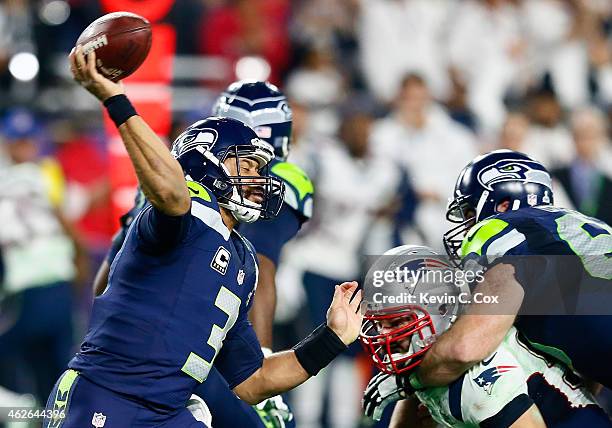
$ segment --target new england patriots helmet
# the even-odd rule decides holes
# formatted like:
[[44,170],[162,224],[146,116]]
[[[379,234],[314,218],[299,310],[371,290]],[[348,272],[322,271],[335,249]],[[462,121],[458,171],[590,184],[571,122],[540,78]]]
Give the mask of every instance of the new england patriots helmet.
[[[376,260],[368,271],[364,284],[364,301],[367,307],[359,337],[361,343],[374,364],[384,373],[398,374],[411,370],[420,364],[426,352],[433,344],[438,336],[450,327],[458,315],[461,303],[460,294],[465,292],[469,296],[468,283],[454,284],[456,270],[445,261],[446,257],[442,257],[428,247],[412,245],[404,245],[392,249],[386,252]],[[387,276],[391,272],[392,278],[386,277],[382,283],[375,283],[381,271]]]
[[276,87],[268,82],[249,80],[243,80],[232,83],[219,97],[216,101],[213,108],[213,115],[221,117],[229,117],[240,121],[253,128],[259,137],[272,145],[276,157],[286,161],[289,151],[292,121],[292,113],[285,95]]
[[456,183],[453,196],[449,201],[446,216],[449,221],[460,224],[445,233],[443,239],[447,253],[456,263],[460,258],[459,251],[466,232],[475,224],[498,213],[498,206],[504,202],[509,202],[508,210],[516,210],[527,207],[553,204],[552,179],[545,167],[537,161],[522,153],[506,149],[494,151],[476,158],[469,163],[460,173]]
[[[180,164],[188,181],[194,181],[203,185],[217,197],[219,205],[229,210],[239,222],[253,222],[260,218],[267,219],[276,216],[282,204],[284,188],[283,183],[275,177],[269,175],[268,164],[274,157],[273,146],[258,138],[254,131],[242,122],[229,118],[210,117],[196,122],[187,128],[173,143],[171,151]],[[240,159],[254,159],[259,165],[259,177],[241,175]],[[248,199],[248,189],[255,189],[261,197],[261,203],[256,203]],[[232,175],[224,163],[229,158],[236,162],[237,175]]]

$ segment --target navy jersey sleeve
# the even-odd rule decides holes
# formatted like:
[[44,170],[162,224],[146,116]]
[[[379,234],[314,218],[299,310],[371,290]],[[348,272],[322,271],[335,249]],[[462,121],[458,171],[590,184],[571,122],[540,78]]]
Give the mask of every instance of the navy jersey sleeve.
[[151,205],[147,205],[136,219],[138,231],[138,235],[145,248],[153,252],[162,252],[172,248],[185,239],[188,234],[192,217],[189,211],[183,215],[179,216],[170,216],[158,210]]
[[122,226],[112,238],[111,245],[107,254],[106,258],[109,264],[110,265],[121,248],[125,240],[127,233],[128,227],[124,227]]
[[247,318],[246,313],[237,322],[230,331],[225,339],[214,364],[217,369],[222,375],[232,389],[247,379],[262,366],[264,357],[261,350],[261,346],[251,325]]
[[136,217],[146,204],[146,199],[139,187],[136,193],[133,207],[120,218],[120,228],[113,237],[109,251],[107,255],[107,260],[110,265],[121,248],[126,237],[129,227]]
[[301,225],[301,221],[298,213],[292,208],[284,204],[279,213],[274,219],[258,221],[250,224],[244,224],[240,226],[240,233],[250,241],[255,248],[257,253],[266,256],[277,266],[282,247],[298,233]]

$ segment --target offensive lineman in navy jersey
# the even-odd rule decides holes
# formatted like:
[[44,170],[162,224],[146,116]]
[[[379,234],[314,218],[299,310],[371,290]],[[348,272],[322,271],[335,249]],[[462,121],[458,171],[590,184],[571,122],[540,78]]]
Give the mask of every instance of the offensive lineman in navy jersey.
[[355,282],[338,286],[328,313],[328,320],[291,351],[273,354],[264,359],[258,341],[246,316],[256,284],[257,270],[253,249],[245,239],[233,230],[239,221],[247,222],[276,215],[281,204],[273,204],[283,186],[264,171],[273,155],[272,147],[259,139],[250,127],[231,119],[212,118],[192,124],[174,143],[172,155],[132,107],[121,86],[103,77],[96,71],[95,52],[88,53],[86,61],[80,46],[70,56],[72,73],[76,81],[103,102],[119,131],[149,204],[138,215],[130,227],[124,245],[113,261],[106,291],[95,300],[90,328],[80,350],[58,382],[49,398],[48,409],[62,412],[64,416],[46,421],[46,426],[82,427],[88,425],[122,427],[186,427],[207,426],[195,419],[185,406],[196,386],[204,381],[213,363],[240,398],[252,404],[296,386],[317,373],[357,337],[361,320],[359,309],[361,295]]
[[302,225],[312,217],[314,187],[306,173],[297,166],[287,161],[290,149],[292,118],[292,111],[284,94],[275,86],[267,82],[243,80],[231,84],[217,99],[212,112],[216,116],[237,119],[253,128],[259,137],[273,146],[275,157],[270,163],[270,174],[282,180],[285,186],[285,194],[283,206],[277,217],[271,221],[240,225],[240,230],[255,246],[260,264],[261,277],[258,286],[257,300],[251,313],[255,330],[263,347],[272,349],[272,332],[274,311],[276,304],[276,296],[274,280],[282,246],[296,235]]
[[[276,218],[267,221],[241,224],[239,230],[255,247],[259,264],[259,277],[256,296],[249,315],[265,355],[271,353],[273,322],[276,303],[275,274],[282,247],[297,234],[300,228],[312,215],[313,185],[307,175],[297,166],[286,161],[289,152],[291,133],[291,111],[286,98],[275,86],[267,82],[246,80],[233,83],[220,95],[213,108],[213,115],[237,119],[253,128],[261,139],[271,144],[274,148],[275,159],[270,162],[270,173],[284,182],[285,188],[284,204]],[[206,381],[197,389],[197,394],[204,398],[215,420],[215,426],[219,428],[236,426],[265,427],[289,427],[294,425],[293,416],[279,395],[259,404],[256,409],[239,400],[231,391],[223,378],[213,368]],[[130,224],[145,204],[144,194],[138,190],[133,208],[121,218],[121,228],[114,238],[107,259],[98,272],[94,286],[94,292],[97,296],[102,293],[107,283],[109,266],[122,245]]]
[[605,223],[572,210],[553,207],[553,193],[550,175],[540,163],[521,153],[505,150],[498,150],[476,158],[460,173],[447,215],[450,220],[461,224],[445,234],[444,239],[450,257],[462,258],[464,268],[485,268],[484,281],[476,286],[475,293],[481,292],[485,296],[496,296],[504,308],[504,312],[495,311],[495,305],[472,305],[465,315],[460,316],[452,327],[438,338],[414,374],[414,385],[441,386],[452,382],[476,363],[491,354],[514,323],[535,348],[565,363],[589,380],[612,387],[612,334],[611,298],[612,274],[612,228]]
[[[273,146],[275,157],[270,163],[270,174],[283,181],[285,188],[284,201],[279,213],[273,220],[240,224],[239,230],[255,247],[260,268],[256,295],[249,316],[265,355],[271,354],[273,322],[276,305],[276,292],[275,275],[282,247],[297,234],[301,226],[312,216],[313,186],[307,175],[297,166],[286,161],[289,152],[292,120],[292,113],[285,96],[277,87],[267,82],[245,80],[232,83],[217,99],[212,112],[216,116],[237,119],[253,128],[259,137]],[[288,428],[296,425],[292,413],[280,396],[273,397],[252,408],[236,398],[218,372],[212,372],[208,380],[197,389],[197,394],[204,398],[215,420],[215,427],[226,428],[237,426],[248,426],[254,428]]]

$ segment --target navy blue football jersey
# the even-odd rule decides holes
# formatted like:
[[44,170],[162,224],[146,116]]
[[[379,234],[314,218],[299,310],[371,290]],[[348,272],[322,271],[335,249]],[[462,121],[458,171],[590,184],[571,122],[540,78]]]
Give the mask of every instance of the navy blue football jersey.
[[232,388],[244,381],[262,365],[263,355],[247,315],[257,283],[257,265],[254,250],[250,243],[236,231],[231,232],[224,226],[215,197],[198,183],[188,182],[192,197],[191,211],[180,217],[168,217],[148,205],[140,211],[128,229],[125,240],[111,266],[108,286],[104,293],[95,299],[89,329],[79,351],[68,366],[94,383],[142,402],[159,411],[173,411],[183,407],[197,385],[205,380],[213,364]]
[[609,225],[575,211],[547,206],[520,209],[499,214],[473,226],[462,243],[463,265],[473,269],[475,265],[489,268],[498,263],[511,263],[515,268],[515,277],[524,289],[523,303],[515,324],[535,347],[563,361],[589,377],[610,386],[612,382],[612,370],[608,363],[612,358],[612,336],[608,333],[612,327],[612,230]]
[[[282,180],[285,185],[284,203],[279,213],[274,219],[239,225],[240,232],[255,246],[257,253],[266,256],[277,266],[282,247],[298,233],[302,225],[311,218],[313,207],[314,187],[312,182],[306,173],[294,164],[275,159],[270,164],[270,174]],[[145,204],[147,200],[139,187],[135,197],[134,205],[120,220],[121,229],[113,237],[112,244],[106,259],[111,263],[123,244],[128,228]]]

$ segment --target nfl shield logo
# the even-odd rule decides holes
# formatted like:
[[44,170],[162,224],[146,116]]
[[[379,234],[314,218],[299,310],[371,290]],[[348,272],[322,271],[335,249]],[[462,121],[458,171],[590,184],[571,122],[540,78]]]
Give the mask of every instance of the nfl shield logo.
[[535,194],[528,194],[527,197],[527,202],[529,206],[533,206],[537,205],[537,195]]
[[244,281],[245,275],[245,274],[244,270],[240,269],[238,273],[237,278],[238,285],[242,285]]
[[91,422],[93,426],[97,428],[101,428],[105,425],[106,417],[103,413],[94,413]]

